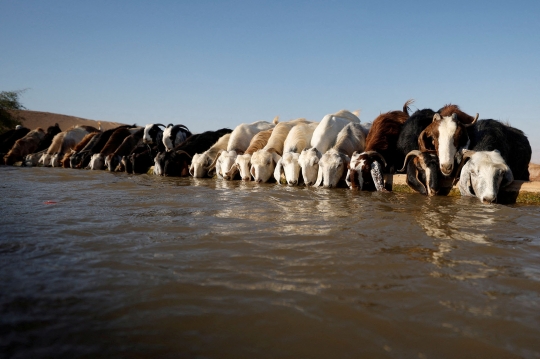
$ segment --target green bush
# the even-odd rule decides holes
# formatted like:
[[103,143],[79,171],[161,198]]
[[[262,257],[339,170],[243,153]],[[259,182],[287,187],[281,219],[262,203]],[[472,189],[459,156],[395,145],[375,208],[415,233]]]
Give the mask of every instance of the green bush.
[[25,91],[23,90],[18,91],[4,91],[0,92],[0,134],[5,132],[16,127],[17,125],[21,125],[22,117],[15,114],[9,110],[22,110],[26,108],[21,104],[19,100],[19,96]]

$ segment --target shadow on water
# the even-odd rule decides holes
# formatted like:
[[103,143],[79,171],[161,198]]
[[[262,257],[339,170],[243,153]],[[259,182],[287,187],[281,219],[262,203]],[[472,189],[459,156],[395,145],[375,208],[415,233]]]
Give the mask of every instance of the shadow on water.
[[177,178],[44,168],[0,168],[2,207],[0,242],[0,344],[9,357],[96,357],[280,357],[287,358],[310,357],[397,357],[431,358],[468,356],[478,358],[507,357],[540,357],[538,312],[540,308],[539,231],[539,207],[484,205],[468,198],[423,196],[394,193],[353,192],[346,189],[323,189],[207,179]]

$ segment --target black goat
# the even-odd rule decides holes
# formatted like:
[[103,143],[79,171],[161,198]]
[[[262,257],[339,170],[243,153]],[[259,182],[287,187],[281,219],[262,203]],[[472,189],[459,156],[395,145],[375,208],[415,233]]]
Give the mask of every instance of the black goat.
[[156,157],[156,164],[160,167],[162,171],[161,175],[170,176],[189,176],[189,168],[193,155],[197,153],[202,153],[207,150],[224,135],[233,131],[229,129],[225,128],[215,131],[209,131],[191,136],[171,151],[159,153]]

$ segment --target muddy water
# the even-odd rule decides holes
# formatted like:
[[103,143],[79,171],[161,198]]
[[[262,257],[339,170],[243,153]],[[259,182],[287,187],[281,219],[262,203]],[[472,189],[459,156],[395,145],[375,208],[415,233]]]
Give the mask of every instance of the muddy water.
[[27,358],[49,357],[282,358],[540,358],[540,207],[485,205],[466,198],[430,198],[407,194],[353,193],[345,189],[323,190],[234,182],[138,176],[81,170],[1,167],[0,172],[0,194],[3,200],[0,221],[0,357]]

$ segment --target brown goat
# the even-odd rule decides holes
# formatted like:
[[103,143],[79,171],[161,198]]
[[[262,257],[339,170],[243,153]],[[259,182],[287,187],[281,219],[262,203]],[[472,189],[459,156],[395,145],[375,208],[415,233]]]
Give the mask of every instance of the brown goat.
[[397,154],[397,141],[403,125],[409,117],[409,105],[415,101],[410,98],[403,106],[402,111],[392,111],[379,115],[373,122],[371,129],[367,136],[365,149],[363,153],[354,152],[348,167],[347,184],[352,188],[384,190],[383,172],[393,173]]
[[457,105],[446,105],[435,114],[433,118],[433,122],[426,127],[420,134],[418,138],[419,150],[422,152],[435,151],[439,159],[439,166],[441,171],[444,176],[450,176],[454,168],[454,163],[456,156],[458,164],[461,160],[461,156],[462,150],[468,148],[470,140],[467,132],[467,128],[474,125],[478,118],[478,113],[474,118],[461,111]]
[[117,149],[112,153],[107,155],[105,159],[105,164],[109,171],[115,171],[117,167],[120,163],[123,156],[129,155],[135,147],[142,143],[144,132],[144,128],[141,128],[125,138]]
[[45,133],[43,129],[38,128],[28,133],[23,137],[17,140],[13,146],[7,154],[3,158],[6,165],[11,165],[18,161],[22,161],[26,155],[30,154],[35,152],[39,146],[40,141],[45,137]]
[[470,124],[474,122],[475,118],[462,111],[461,110],[458,105],[451,104],[447,104],[438,111],[439,114],[443,117],[448,117],[455,113],[457,116],[459,121],[464,124]]
[[82,150],[88,143],[92,138],[100,132],[92,132],[88,134],[70,151],[66,152],[62,160],[61,159],[61,164],[63,168],[70,168],[70,158],[73,154],[78,152]]

